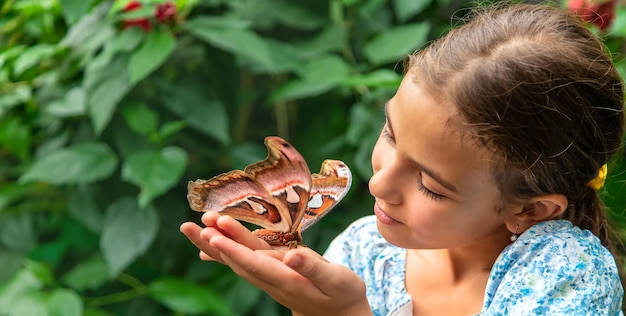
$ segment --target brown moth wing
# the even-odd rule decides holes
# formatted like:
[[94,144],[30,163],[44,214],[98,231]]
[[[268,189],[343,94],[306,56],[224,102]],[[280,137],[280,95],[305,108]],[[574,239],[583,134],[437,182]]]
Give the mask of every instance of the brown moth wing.
[[352,182],[352,175],[350,170],[346,164],[338,160],[325,160],[322,164],[319,174],[312,174],[312,188],[310,194],[310,199],[302,220],[300,226],[300,231],[304,231],[318,221],[332,209],[348,192]]
[[216,211],[224,215],[229,215],[236,219],[252,223],[265,228],[264,232],[268,233],[272,231],[287,233],[296,232],[294,240],[299,239],[298,227],[307,205],[312,180],[308,166],[302,157],[289,143],[278,137],[267,137],[264,142],[268,150],[268,155],[266,159],[247,166],[244,171],[234,170],[214,177],[208,180],[189,181],[187,198],[192,209],[201,212]]
[[245,170],[251,177],[271,194],[274,201],[279,210],[286,209],[288,214],[289,219],[284,221],[291,223],[290,229],[280,231],[296,232],[306,209],[312,184],[310,171],[304,159],[297,150],[284,140],[278,137],[266,137],[265,144],[268,149],[268,157],[264,160],[246,167]]
[[272,196],[247,174],[240,170],[235,170],[216,176],[208,180],[189,181],[187,198],[190,206],[193,210],[201,212],[216,211],[223,215],[229,215],[236,219],[255,224],[275,231],[288,231],[292,224],[287,210],[281,210],[279,205],[275,205]]

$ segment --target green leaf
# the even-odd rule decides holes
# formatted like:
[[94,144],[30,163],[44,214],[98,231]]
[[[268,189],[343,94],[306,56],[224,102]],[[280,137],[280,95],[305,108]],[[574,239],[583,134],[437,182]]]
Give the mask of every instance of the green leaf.
[[92,232],[99,234],[102,229],[103,217],[99,208],[96,203],[96,199],[92,185],[81,185],[70,191],[69,200],[68,211],[72,218]]
[[90,142],[86,142],[77,144],[67,148],[62,149],[40,158],[19,178],[19,182],[40,181],[46,182],[57,185],[71,183],[86,183],[104,179],[111,175],[114,171],[117,165],[117,158],[108,146],[104,143]]
[[133,50],[142,38],[142,32],[138,30],[125,30],[105,44],[103,51],[90,61],[85,68],[85,74],[82,84],[87,96],[87,105],[94,127],[96,134],[100,134],[108,124],[118,104],[131,88],[128,76],[128,57],[126,52]]
[[622,78],[626,78],[626,59],[622,59],[614,64],[618,72]]
[[131,55],[128,67],[130,84],[133,85],[142,80],[159,67],[172,53],[176,47],[176,39],[167,31],[154,30],[148,34],[142,45]]
[[110,312],[102,309],[101,309],[86,309],[83,316],[115,316],[117,315]]
[[18,117],[11,117],[4,121],[0,121],[0,143],[4,149],[12,153],[19,158],[23,160],[29,160],[32,140],[30,127],[22,122],[22,119]]
[[159,131],[159,136],[162,138],[166,138],[175,134],[184,129],[187,125],[188,124],[184,121],[180,120],[175,120],[177,121],[172,121],[166,122],[162,125]]
[[40,243],[34,249],[28,253],[29,258],[36,260],[40,260],[52,265],[56,266],[61,263],[65,256],[69,251],[70,246],[68,238],[64,236],[59,238],[52,240]]
[[308,58],[330,52],[340,51],[348,44],[347,39],[347,32],[345,27],[333,24],[332,24],[317,35],[312,39],[300,42],[295,45],[298,49],[302,57]]
[[45,111],[52,116],[61,118],[84,115],[87,109],[86,100],[86,95],[84,89],[81,87],[73,87],[65,94],[63,98],[51,102],[45,107]]
[[190,33],[212,45],[251,61],[258,68],[273,73],[277,72],[280,67],[281,60],[276,60],[272,54],[272,50],[276,49],[277,45],[273,45],[273,49],[269,47],[268,41],[267,41],[253,32],[245,29],[237,28],[216,28],[208,27],[206,22],[208,18],[204,18],[201,20],[193,19],[187,22],[185,26]]
[[394,11],[399,21],[404,22],[413,16],[420,13],[427,7],[431,4],[431,0],[422,0],[418,1],[412,0],[394,0],[393,3]]
[[81,17],[86,14],[93,3],[98,0],[59,0],[61,7],[62,12],[67,24],[71,25]]
[[74,132],[69,129],[64,132],[57,135],[50,135],[48,139],[38,145],[35,153],[35,157],[41,157],[49,155],[54,152],[67,146],[69,142],[70,137],[70,133]]
[[[327,21],[324,10],[318,10],[319,13],[315,12],[313,1],[274,0],[270,9],[274,16],[284,24],[290,27],[308,30],[314,29],[324,25]],[[267,4],[262,2],[257,2],[257,5],[267,7]],[[313,5],[306,5],[310,3]]]
[[334,56],[327,56],[323,58],[313,60],[305,66],[305,70],[302,74],[304,78],[293,80],[280,87],[273,92],[270,97],[270,102],[272,103],[288,99],[297,99],[315,96],[326,92],[334,88],[341,82],[347,78],[350,72],[350,67],[341,58]]
[[53,285],[54,281],[54,276],[51,267],[44,263],[36,261],[31,260],[27,260],[24,265],[26,269],[27,269],[33,273],[33,275],[45,285]]
[[100,248],[109,267],[109,272],[111,277],[115,277],[137,258],[145,252],[151,244],[155,237],[158,230],[158,218],[156,213],[152,207],[139,208],[136,198],[130,197],[125,197],[115,202],[109,206],[106,212],[103,230],[100,242]]
[[25,199],[36,190],[36,184],[27,184],[27,185],[15,183],[3,183],[0,187],[0,214],[8,207],[13,203],[21,199]]
[[151,297],[173,310],[179,312],[191,314],[196,314],[207,313],[213,315],[231,315],[233,314],[225,303],[225,299],[221,294],[214,291],[210,288],[197,285],[188,281],[174,278],[163,278],[152,282],[149,286],[149,293]]
[[47,299],[46,306],[47,304],[47,316],[81,316],[83,313],[83,304],[80,296],[76,292],[66,289],[55,289]]
[[426,41],[430,27],[428,23],[424,22],[399,26],[388,30],[380,34],[368,42],[364,47],[364,54],[371,63],[375,65],[379,65],[391,62],[395,62],[418,49]]
[[[82,315],[82,301],[76,293],[70,290],[57,288],[48,294],[41,291],[44,285],[34,272],[27,267],[21,270],[8,281],[0,286],[0,303],[2,315],[34,315],[65,316]],[[43,264],[34,264],[36,265],[43,266]]]
[[[104,1],[79,19],[78,22],[73,24],[60,44],[64,46],[70,46],[77,49],[78,52],[90,54],[101,47],[105,43],[116,34],[115,30],[110,24],[105,21],[105,17],[110,7],[110,2]],[[71,1],[79,1],[84,2],[81,0],[68,0]],[[86,2],[94,0],[87,0]]]
[[[15,274],[20,268],[26,257],[22,254],[14,252],[8,250],[3,247],[0,247],[0,267],[3,267],[0,270],[0,285],[5,284],[10,278],[14,277]],[[2,286],[0,286],[0,306],[2,306]]]
[[159,121],[158,114],[156,111],[152,110],[142,103],[136,103],[132,104],[129,104],[123,108],[123,114],[126,121],[131,129],[139,134],[146,135],[157,130]]
[[271,68],[257,67],[262,65],[254,63],[249,66],[253,69],[257,69],[261,72],[279,73],[292,71],[299,72],[303,71],[302,63],[299,56],[300,54],[297,49],[289,44],[267,38],[266,43],[270,55],[272,66]]
[[206,29],[235,29],[240,30],[249,29],[252,24],[250,21],[239,19],[229,16],[215,16],[199,15],[188,20],[186,23],[188,27]]
[[33,219],[31,214],[25,213],[23,214],[17,214],[11,217],[5,217],[0,220],[0,242],[12,251],[20,253],[26,254],[36,246],[37,241],[35,231],[33,224]]
[[157,151],[142,151],[131,154],[126,160],[122,169],[122,179],[132,183],[140,187],[141,191],[139,195],[139,206],[144,207],[152,200],[164,193],[175,185],[182,175],[186,167],[187,161],[187,155],[185,151],[177,147],[168,147]]
[[98,253],[85,261],[81,262],[64,275],[62,279],[65,284],[76,290],[81,291],[95,289],[105,283],[109,278],[109,273],[107,264],[101,254]]
[[378,69],[374,71],[366,74],[361,74],[353,76],[348,78],[342,82],[343,85],[349,87],[372,87],[391,86],[398,87],[403,77],[391,69]]
[[32,87],[25,85],[19,85],[14,90],[6,92],[0,95],[0,117],[4,116],[5,112],[23,103],[28,101],[32,96]]
[[383,122],[383,115],[380,107],[374,107],[363,104],[357,104],[350,109],[349,123],[346,135],[346,140],[348,144],[357,147],[356,153],[353,158],[353,167],[358,174],[366,180],[372,175],[371,162],[371,155],[372,149],[379,136],[379,132]]
[[130,88],[128,80],[127,65],[127,57],[124,55],[119,55],[109,61],[103,53],[99,57],[91,61],[86,67],[83,82],[83,87],[87,93],[87,103],[90,116],[93,123],[96,134],[100,134],[108,124],[119,102],[126,94]]
[[13,314],[9,312],[18,312],[21,305],[25,305],[25,298],[26,298],[40,290],[45,285],[37,278],[33,272],[25,268],[24,268],[16,272],[7,282],[0,283],[0,306],[2,306],[2,312],[7,313],[10,315],[35,315],[33,314]]
[[615,18],[612,22],[608,32],[610,34],[613,36],[626,37],[626,6],[620,5],[622,6],[617,6],[615,13]]
[[21,53],[29,47],[26,45],[17,45],[9,48],[2,48],[2,51],[0,51],[0,69],[6,67],[7,63],[7,62],[11,61],[20,56]]
[[19,297],[14,301],[12,302],[12,306],[6,309],[7,314],[12,316],[15,315],[47,315],[47,309],[45,300],[42,294],[37,292],[30,292],[25,295]]
[[42,59],[48,58],[52,56],[56,51],[56,47],[45,43],[41,43],[30,47],[22,52],[19,56],[14,63],[14,73],[17,77],[27,70],[39,64]]
[[232,164],[235,168],[243,170],[246,166],[263,159],[263,157],[267,155],[267,149],[262,145],[258,143],[247,142],[245,143],[237,144],[229,148],[228,156],[232,162]]
[[106,59],[104,60],[109,60],[119,53],[127,53],[135,51],[137,46],[141,43],[144,36],[144,32],[137,28],[131,28],[123,30],[106,42],[104,46],[104,50],[102,53],[103,56],[98,56]]
[[189,126],[215,139],[224,144],[230,143],[229,124],[229,118],[223,105],[219,99],[212,98],[204,94],[200,84],[196,82],[187,82],[174,85],[167,83],[160,83],[159,88],[163,90],[163,102],[167,109],[184,119]]

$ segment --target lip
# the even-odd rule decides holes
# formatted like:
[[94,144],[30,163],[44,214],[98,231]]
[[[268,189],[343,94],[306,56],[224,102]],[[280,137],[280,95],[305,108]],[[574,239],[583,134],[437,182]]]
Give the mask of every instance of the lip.
[[374,208],[374,213],[376,216],[379,222],[386,225],[395,225],[400,224],[400,222],[390,216],[381,209],[377,203],[375,203]]

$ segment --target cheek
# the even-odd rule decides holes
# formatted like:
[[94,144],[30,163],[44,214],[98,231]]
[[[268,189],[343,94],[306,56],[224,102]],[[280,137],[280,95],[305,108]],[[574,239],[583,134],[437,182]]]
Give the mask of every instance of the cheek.
[[435,201],[419,192],[415,189],[405,201],[408,214],[403,218],[408,226],[419,235],[428,239],[438,240],[444,236],[452,236],[463,235],[469,230],[480,230],[480,226],[491,226],[493,221],[497,221],[498,214],[490,210],[486,210],[487,204],[475,200],[462,202],[458,201],[447,200]]

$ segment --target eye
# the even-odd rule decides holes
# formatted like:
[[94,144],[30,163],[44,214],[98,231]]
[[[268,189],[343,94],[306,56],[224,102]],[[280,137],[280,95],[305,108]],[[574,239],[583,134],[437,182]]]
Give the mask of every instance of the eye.
[[393,144],[395,144],[395,139],[393,135],[393,132],[389,130],[389,128],[388,124],[385,124],[383,127],[382,131],[381,129],[381,137],[385,138],[387,141]]
[[424,194],[428,197],[434,200],[439,201],[444,198],[445,198],[445,196],[434,192],[425,187],[422,181],[422,177],[420,172],[420,176],[417,185],[418,183],[418,190]]

